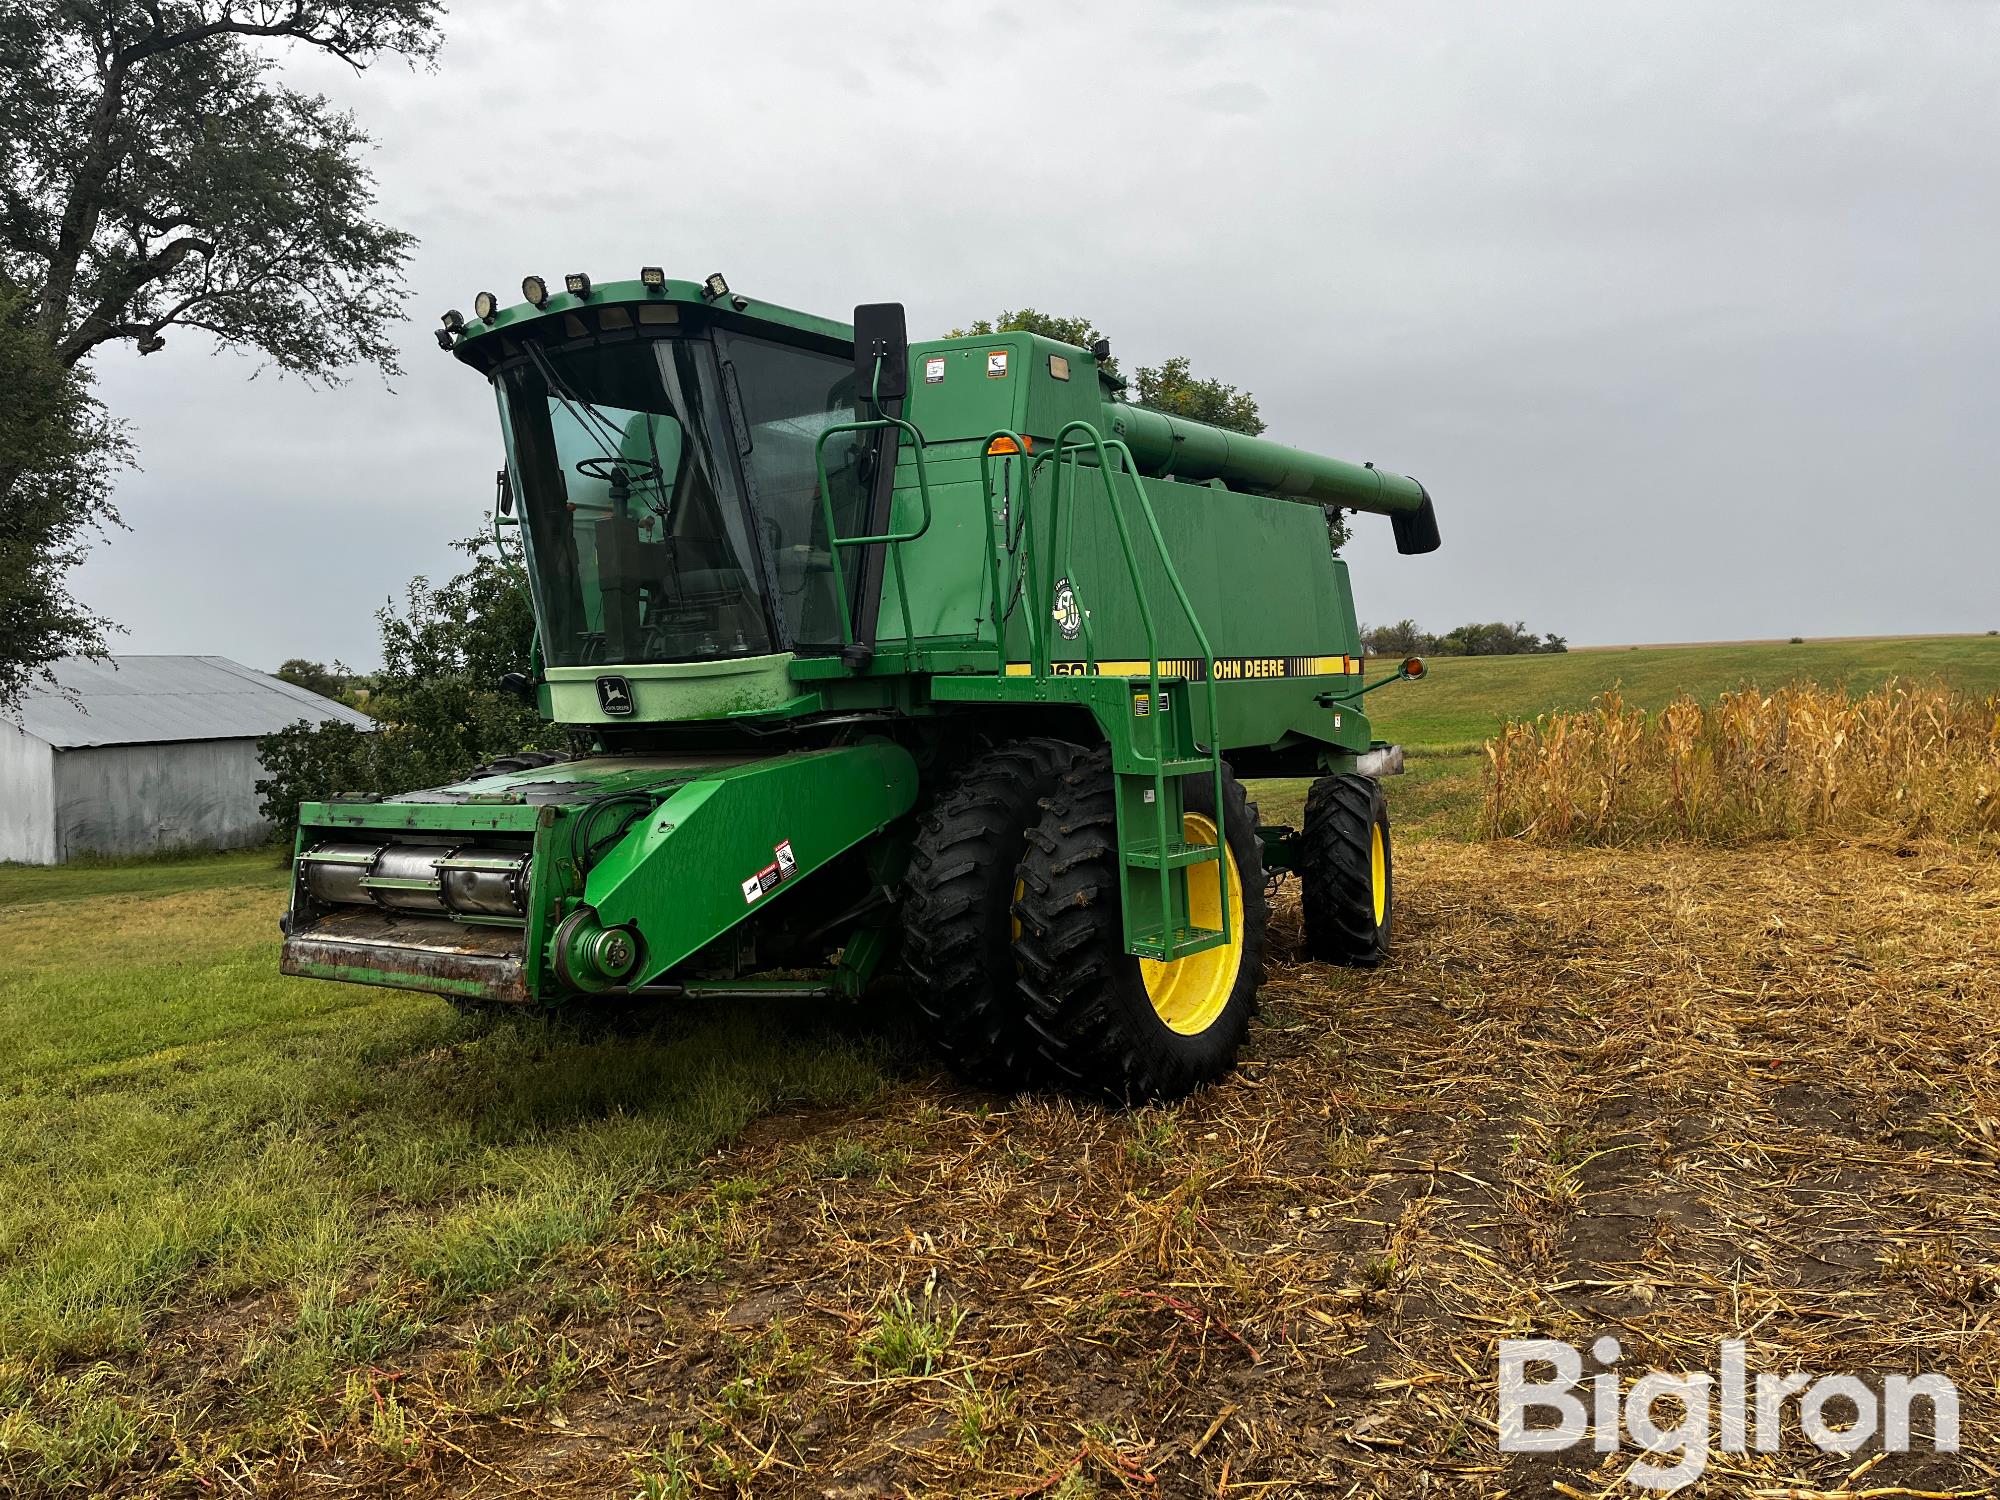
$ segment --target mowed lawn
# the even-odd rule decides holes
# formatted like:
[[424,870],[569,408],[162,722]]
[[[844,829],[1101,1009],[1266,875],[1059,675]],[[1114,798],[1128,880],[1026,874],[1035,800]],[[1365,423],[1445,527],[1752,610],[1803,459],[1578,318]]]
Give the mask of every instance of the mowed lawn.
[[903,1044],[872,1033],[830,1033],[805,1017],[737,1007],[622,1036],[466,1019],[435,997],[283,978],[277,972],[277,926],[288,878],[273,852],[44,871],[0,867],[0,1290],[0,1490],[91,1492],[139,1449],[168,1440],[188,1414],[128,1394],[130,1366],[159,1324],[279,1290],[291,1310],[244,1347],[230,1397],[238,1440],[282,1445],[341,1370],[366,1366],[469,1298],[532,1275],[552,1258],[610,1233],[621,1204],[637,1190],[667,1188],[718,1143],[780,1105],[852,1103],[874,1097]]
[[[916,1481],[989,1493],[1155,1493],[1138,1471],[1271,1487],[1309,1452],[1382,1462],[1489,1463],[1491,1437],[1463,1424],[1491,1395],[1471,1378],[1494,1326],[1530,1326],[1574,1288],[1635,1284],[1631,1246],[1594,1270],[1568,1258],[1564,1227],[1588,1217],[1564,1161],[1619,1149],[1641,1121],[1765,1109],[1728,1127],[1807,1132],[1786,1149],[1866,1147],[1894,1177],[1840,1184],[1874,1220],[1840,1296],[1893,1298],[1893,1331],[1949,1351],[1956,1303],[1998,1283],[1938,1225],[1893,1205],[1950,1200],[1966,1227],[1992,1167],[1993,881],[1977,860],[1855,853],[1833,878],[1798,856],[1513,853],[1458,845],[1477,813],[1481,736],[1507,716],[1577,706],[1614,681],[1643,706],[1728,686],[1937,673],[1972,691],[2000,691],[2000,640],[1675,649],[1439,662],[1431,679],[1374,694],[1382,732],[1418,752],[1392,795],[1409,891],[1401,962],[1369,977],[1311,966],[1281,943],[1269,1009],[1242,1075],[1194,1102],[1130,1114],[974,1094],[938,1075],[893,996],[864,1012],[718,1005],[616,1030],[469,1019],[432,997],[280,978],[275,953],[287,872],[273,853],[0,874],[0,1493],[515,1493],[547,1479],[559,1494],[821,1493],[812,1453],[870,1453],[855,1483]],[[1653,1137],[1624,1218],[1673,1212],[1712,1285],[1728,1286],[1737,1214],[1788,1222],[1774,1160],[1745,1135],[1685,1183]],[[1657,1061],[1644,1044],[1663,907],[1671,890],[1673,993],[1687,1029],[1683,1089],[1628,1120],[1607,1084],[1598,1125],[1566,1116],[1599,1051],[1657,1092]],[[1900,1016],[1935,1013],[1943,1030],[1921,1045],[1863,1034],[1879,1116],[1849,1123],[1841,1051],[1819,1043],[1893,991]],[[1430,1393],[1460,1416],[1369,1446],[1383,1392]],[[1494,1280],[1457,1296],[1471,1321],[1436,1321],[1429,1265]],[[1527,1117],[1508,1061],[1528,1046],[1555,1058]],[[1628,1009],[1614,1038],[1577,956],[1586,952]],[[1150,1370],[1131,1410],[1101,1392],[1101,1373]],[[1261,782],[1266,818],[1296,818],[1301,784]],[[1259,1384],[1233,1362],[1252,1346],[1298,1372]],[[1792,1268],[1745,1282],[1766,1306],[1789,1306]],[[1439,1225],[1460,1211],[1480,1227],[1451,1261]],[[1784,996],[1786,1032],[1764,1037],[1756,993]],[[1711,926],[1734,957],[1726,984],[1704,970]],[[1304,1257],[1269,1280],[1257,1237]],[[1704,894],[1717,879],[1751,898],[1717,907]],[[1939,1490],[1975,1476],[1912,1469]],[[1309,1419],[1341,1429],[1286,1447]],[[1803,1218],[1783,1245],[1825,1243]],[[1287,1389],[1299,1410],[1258,1418]]]

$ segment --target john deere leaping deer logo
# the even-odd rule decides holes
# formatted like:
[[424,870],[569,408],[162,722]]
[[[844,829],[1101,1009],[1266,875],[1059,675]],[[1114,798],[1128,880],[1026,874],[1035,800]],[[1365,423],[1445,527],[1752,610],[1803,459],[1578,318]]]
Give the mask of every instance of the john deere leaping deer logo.
[[602,711],[607,715],[623,717],[633,715],[635,706],[629,681],[623,676],[607,675],[596,678],[596,689]]
[[1079,636],[1082,626],[1082,613],[1077,603],[1073,588],[1068,578],[1060,578],[1055,585],[1052,617],[1057,623],[1060,633],[1065,640],[1074,640]]

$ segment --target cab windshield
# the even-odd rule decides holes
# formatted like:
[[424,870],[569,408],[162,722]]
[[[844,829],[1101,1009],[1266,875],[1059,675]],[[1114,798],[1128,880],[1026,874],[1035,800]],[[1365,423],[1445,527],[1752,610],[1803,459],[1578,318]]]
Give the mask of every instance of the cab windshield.
[[[839,616],[813,449],[824,428],[854,416],[852,364],[834,354],[718,332],[714,337],[678,336],[583,344],[546,352],[534,346],[496,376],[545,662],[551,666],[690,661],[838,644]],[[855,434],[841,434],[826,446],[837,520],[844,534],[858,534],[864,502]]]

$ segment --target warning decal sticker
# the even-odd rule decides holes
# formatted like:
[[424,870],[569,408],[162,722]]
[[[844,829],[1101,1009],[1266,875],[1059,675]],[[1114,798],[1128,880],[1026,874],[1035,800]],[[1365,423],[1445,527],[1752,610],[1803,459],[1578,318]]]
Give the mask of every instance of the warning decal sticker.
[[746,904],[753,904],[797,873],[798,863],[790,842],[788,838],[775,846],[773,861],[754,875],[741,883],[741,888]]

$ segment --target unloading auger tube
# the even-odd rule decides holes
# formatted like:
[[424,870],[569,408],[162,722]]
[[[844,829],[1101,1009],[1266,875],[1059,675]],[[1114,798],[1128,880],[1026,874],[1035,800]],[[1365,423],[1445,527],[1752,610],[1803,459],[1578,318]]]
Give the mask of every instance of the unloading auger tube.
[[1218,479],[1230,486],[1275,497],[1390,516],[1399,551],[1410,555],[1437,550],[1440,540],[1431,499],[1421,482],[1404,475],[1308,452],[1259,437],[1230,431],[1125,402],[1104,402],[1104,430],[1125,442],[1146,475],[1197,481]]
[[[1229,1071],[1255,1010],[1274,875],[1296,876],[1305,948],[1318,960],[1370,967],[1387,957],[1395,918],[1386,778],[1402,768],[1401,750],[1374,735],[1374,689],[1423,672],[1368,673],[1347,561],[1332,549],[1324,509],[1386,514],[1405,554],[1438,547],[1431,497],[1414,478],[1150,410],[1124,400],[1104,343],[1085,349],[1021,330],[910,340],[899,303],[865,303],[841,321],[756,301],[716,274],[696,283],[645,266],[635,280],[525,277],[518,304],[486,292],[443,317],[437,343],[494,390],[505,466],[492,522],[529,581],[536,642],[495,687],[530,695],[547,726],[535,751],[499,755],[448,786],[380,795],[357,789],[302,804],[280,964],[286,974],[434,993],[480,1009],[741,1003],[780,995],[808,1008],[865,997],[877,977],[901,970],[941,1054],[967,1078],[1009,1090],[1054,1083],[1123,1102],[1181,1094]],[[1245,789],[1261,777],[1311,781],[1298,828],[1265,822]]]

